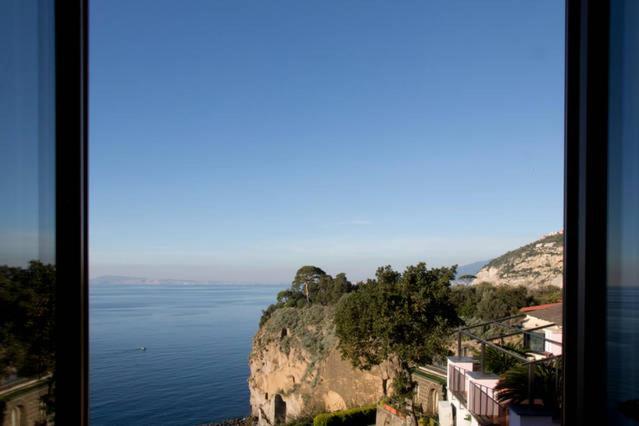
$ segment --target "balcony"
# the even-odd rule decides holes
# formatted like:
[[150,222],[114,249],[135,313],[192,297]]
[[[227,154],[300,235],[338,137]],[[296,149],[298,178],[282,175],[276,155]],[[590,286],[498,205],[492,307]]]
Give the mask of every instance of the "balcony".
[[478,421],[480,424],[493,425],[508,425],[508,410],[503,404],[499,403],[495,397],[495,393],[494,388],[471,381],[469,387],[469,395],[467,405],[470,412]]
[[467,379],[465,370],[453,365],[449,365],[448,380],[448,387],[451,392],[457,396],[457,398],[464,402],[467,400],[466,381]]
[[[458,356],[448,357],[447,385],[450,403],[454,406],[451,412],[455,425],[509,425],[512,409],[520,407],[525,408],[525,417],[531,417],[534,411],[538,417],[540,412],[544,411],[545,418],[541,424],[552,424],[552,411],[558,407],[553,398],[549,397],[548,386],[561,393],[561,387],[558,368],[549,367],[549,363],[555,363],[561,356],[550,353],[532,352],[525,344],[518,347],[512,346],[516,339],[529,336],[532,332],[546,328],[555,324],[531,327],[526,329],[517,324],[523,318],[519,315],[458,330]],[[523,379],[512,386],[505,385],[506,394],[500,394],[495,389],[505,373],[512,375],[514,371]],[[514,422],[518,422],[523,418],[516,409]],[[463,345],[469,346],[474,357],[464,356],[468,348]],[[554,371],[555,379],[548,379],[549,371]],[[546,340],[560,346],[562,342]],[[500,366],[502,370],[491,370]],[[513,362],[505,362],[508,358]]]

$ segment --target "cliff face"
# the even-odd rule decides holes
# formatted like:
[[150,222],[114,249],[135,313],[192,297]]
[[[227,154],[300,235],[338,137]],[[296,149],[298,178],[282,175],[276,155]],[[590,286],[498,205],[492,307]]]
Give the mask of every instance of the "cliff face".
[[504,284],[513,286],[520,285],[533,288],[548,285],[562,287],[563,263],[563,231],[547,235],[538,240],[503,255],[491,261],[478,272],[473,284],[488,282],[498,285]]
[[333,307],[315,305],[305,308],[279,308],[260,329],[254,338],[252,351],[249,360],[250,370],[249,385],[252,414],[258,417],[262,425],[279,423],[323,411],[330,411],[358,406],[378,401],[390,387],[397,370],[391,363],[386,363],[369,371],[364,371],[353,368],[348,360],[343,360],[337,348],[338,341],[334,333]]

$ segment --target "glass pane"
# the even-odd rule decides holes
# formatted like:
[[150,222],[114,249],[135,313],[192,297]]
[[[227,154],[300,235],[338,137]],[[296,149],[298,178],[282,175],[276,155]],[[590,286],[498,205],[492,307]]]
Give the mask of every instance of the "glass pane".
[[[504,420],[510,401],[496,401],[497,372],[524,379],[503,383],[534,416],[558,417],[561,391],[557,363],[548,353],[560,354],[563,257],[563,158],[564,4],[556,0],[525,2],[384,2],[327,0],[225,1],[92,0],[90,11],[90,324],[90,419],[92,425],[174,425],[258,422],[262,426],[281,423],[312,424],[314,416],[341,409],[361,409],[361,424],[373,424],[367,406],[385,400],[398,413],[411,409],[427,424],[436,419],[441,401],[448,399],[443,417],[455,412],[459,424]],[[453,330],[463,322],[472,329],[467,333],[499,343],[502,351],[464,335],[465,358],[452,362],[449,347],[458,345]],[[532,352],[522,346],[522,332],[537,330]],[[467,394],[453,402],[451,390]]]
[[525,336],[527,336],[527,349],[531,351],[536,352],[543,353],[545,350],[545,336],[541,333],[531,332]]
[[636,425],[639,420],[639,201],[639,123],[639,78],[639,3],[634,0],[617,0],[612,2],[611,33],[609,144],[608,268],[608,387],[610,424],[621,425]]
[[55,187],[54,172],[55,128],[54,11],[53,1],[21,0],[3,0],[0,5],[0,168],[2,175],[0,182],[0,330],[0,417],[5,425],[34,425],[52,424],[54,400],[50,397],[53,384],[54,361],[55,253]]

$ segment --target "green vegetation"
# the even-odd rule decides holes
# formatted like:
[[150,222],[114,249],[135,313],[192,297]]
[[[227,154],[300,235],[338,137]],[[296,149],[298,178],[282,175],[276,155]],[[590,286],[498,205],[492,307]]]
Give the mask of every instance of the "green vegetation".
[[303,266],[298,270],[290,288],[277,294],[277,302],[271,305],[262,312],[262,316],[260,320],[260,327],[266,322],[276,310],[286,307],[291,308],[300,308],[314,304],[327,306],[335,304],[343,294],[350,292],[354,286],[348,281],[345,274],[341,273],[333,277],[327,274],[320,268],[313,266]]
[[[561,391],[562,387],[560,382],[562,375],[560,368],[561,364],[557,359],[549,362],[534,364],[534,372],[533,391],[532,396],[534,400],[543,404],[543,406],[557,411],[561,405]],[[528,401],[528,365],[521,364],[513,367],[503,373],[495,389],[497,393],[498,400],[502,402],[509,402],[513,404],[520,404]]]
[[458,282],[464,285],[469,285],[473,282],[472,281],[476,279],[476,275],[466,274],[457,278],[457,282]]
[[314,417],[313,426],[336,426],[340,425],[347,426],[363,426],[373,424],[375,423],[376,409],[376,404],[372,404],[366,406],[329,413],[322,413]]
[[[486,345],[484,357],[485,367],[486,370],[495,374],[500,375],[521,363],[513,356]],[[505,349],[520,355],[525,356],[525,351],[522,345],[510,343],[499,344]]]
[[54,326],[55,292],[55,266],[32,261],[27,268],[0,266],[0,336],[0,376],[15,374],[21,377],[31,377],[40,375],[53,370],[55,351]]
[[402,372],[394,381],[394,399],[401,401],[412,395],[414,384],[411,379],[411,366],[432,362],[433,357],[447,354],[450,334],[453,328],[462,323],[449,299],[451,280],[455,278],[456,267],[427,269],[425,262],[409,267],[402,273],[394,271],[390,266],[382,267],[377,270],[376,277],[358,285],[356,290],[343,297],[337,305],[335,314],[336,334],[339,339],[339,347],[344,358],[349,359],[355,368],[368,369],[392,358],[399,362]]
[[505,267],[505,272],[507,273],[514,260],[520,258],[524,258],[535,255],[537,252],[537,244],[552,244],[562,248],[564,244],[564,238],[563,233],[556,234],[550,235],[511,251],[490,261],[486,266],[488,268],[492,267],[499,268]]
[[443,378],[437,375],[432,374],[419,370],[421,369],[414,368],[412,371],[412,375],[415,376],[420,376],[425,378],[436,383],[438,383],[444,386],[444,388],[447,384],[446,378]]
[[438,417],[432,416],[424,416],[419,418],[418,422],[418,426],[438,426],[439,424]]
[[476,319],[488,321],[506,317],[517,313],[522,307],[557,302],[562,299],[562,290],[554,286],[547,286],[534,289],[528,289],[523,286],[514,287],[505,285],[495,286],[489,283],[481,283],[476,285],[468,286],[459,285],[452,288],[450,297],[459,315],[466,319]]
[[327,350],[335,346],[336,341],[333,329],[333,320],[334,308],[329,306],[311,305],[302,309],[287,307],[278,309],[262,327],[266,331],[263,336],[269,336],[270,341],[261,342],[267,344],[274,340],[278,342],[280,351],[289,355],[291,347],[300,347],[314,358],[310,361],[318,360],[325,354]]
[[[402,274],[387,266],[378,268],[375,278],[352,285],[343,273],[332,277],[316,266],[304,266],[297,271],[290,288],[279,293],[276,302],[264,311],[260,323],[264,331],[255,342],[254,350],[258,350],[266,344],[276,342],[283,353],[303,357],[309,367],[300,382],[314,383],[321,378],[315,372],[316,367],[331,349],[338,347],[343,358],[349,360],[355,368],[369,369],[386,361],[396,362],[401,369],[392,382],[392,395],[387,401],[398,408],[412,396],[415,384],[410,374],[414,367],[432,362],[434,358],[448,355],[451,347],[451,337],[455,329],[466,321],[471,323],[502,318],[518,313],[522,307],[561,301],[562,289],[552,286],[530,289],[525,287],[495,286],[489,283],[451,287],[457,267],[427,268],[425,263],[407,267]],[[487,346],[486,351],[486,369],[504,375],[503,386],[509,386],[513,394],[519,391],[512,379],[518,379],[516,359]],[[315,422],[338,422],[349,416],[332,418],[327,414],[316,417]],[[522,348],[506,341],[505,346],[512,351],[522,353]],[[540,384],[540,396],[545,388]]]
[[[13,375],[24,378],[39,377],[53,371],[55,364],[55,295],[56,271],[53,265],[32,261],[26,268],[5,266],[0,266],[0,378]],[[49,380],[49,393],[43,396],[41,400],[48,414],[53,414],[54,403],[52,390],[54,386],[54,380]],[[0,400],[0,419],[6,402]],[[13,398],[20,393],[5,394],[5,398]],[[28,392],[28,388],[17,392]]]
[[561,301],[563,296],[563,290],[555,286],[549,285],[529,290],[529,294],[531,305],[538,305],[543,304],[556,303]]
[[286,423],[286,426],[312,426],[313,424],[313,417],[311,416],[309,417],[305,416],[303,417],[297,418]]

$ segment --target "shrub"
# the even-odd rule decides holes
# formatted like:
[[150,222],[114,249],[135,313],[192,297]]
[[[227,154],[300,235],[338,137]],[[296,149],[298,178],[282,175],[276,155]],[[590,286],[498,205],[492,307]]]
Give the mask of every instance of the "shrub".
[[311,417],[300,417],[302,418],[298,418],[286,423],[286,426],[312,426],[313,424],[313,418]]
[[[488,346],[485,349],[485,369],[495,374],[500,375],[521,363],[519,360],[511,355],[507,354],[492,347]],[[525,357],[525,352],[522,346],[520,345],[510,343],[506,343],[499,346]],[[480,351],[476,351],[475,356],[480,357]]]
[[313,426],[335,426],[339,425],[350,426],[369,425],[375,423],[376,409],[376,404],[372,404],[366,406],[329,413],[323,413],[316,416],[313,421]]
[[[541,400],[544,406],[553,409],[559,409],[561,406],[561,380],[562,374],[560,369],[561,363],[556,360],[550,362],[534,364],[533,400]],[[507,402],[515,404],[521,404],[527,401],[528,397],[528,365],[520,364],[502,374],[498,383],[494,390],[497,391],[497,399],[501,402]]]

